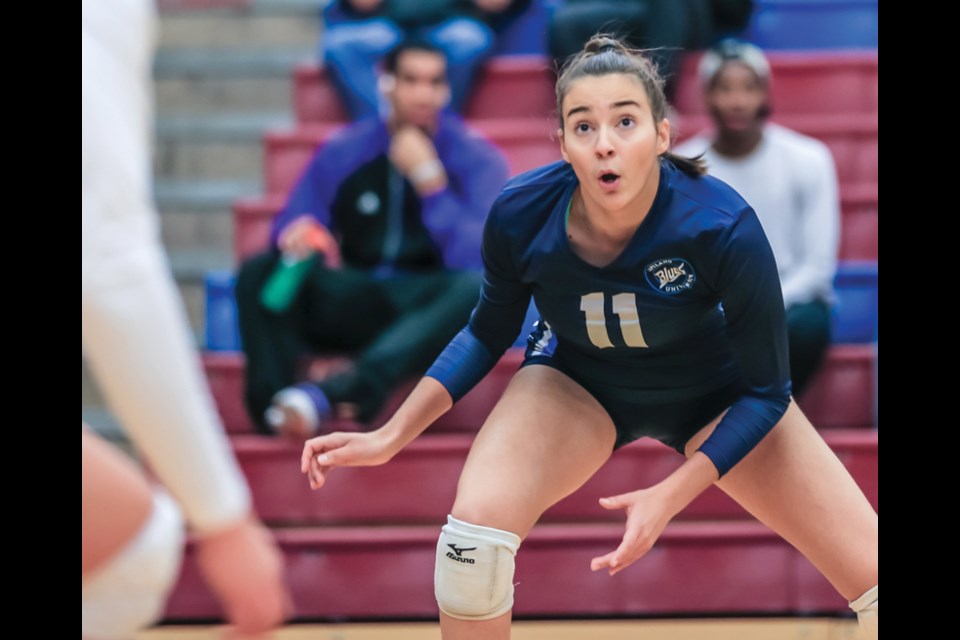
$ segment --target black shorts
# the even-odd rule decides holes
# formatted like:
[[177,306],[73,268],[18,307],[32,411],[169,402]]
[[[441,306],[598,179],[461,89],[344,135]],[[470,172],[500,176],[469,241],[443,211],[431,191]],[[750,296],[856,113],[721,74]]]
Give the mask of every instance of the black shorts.
[[607,412],[615,425],[617,436],[614,448],[618,448],[642,437],[651,437],[673,448],[683,455],[686,443],[699,431],[731,406],[743,393],[743,387],[739,380],[735,380],[715,390],[682,399],[653,399],[641,390],[633,390],[589,383],[559,359],[549,356],[527,356],[521,366],[540,365],[548,366],[565,374],[592,395]]

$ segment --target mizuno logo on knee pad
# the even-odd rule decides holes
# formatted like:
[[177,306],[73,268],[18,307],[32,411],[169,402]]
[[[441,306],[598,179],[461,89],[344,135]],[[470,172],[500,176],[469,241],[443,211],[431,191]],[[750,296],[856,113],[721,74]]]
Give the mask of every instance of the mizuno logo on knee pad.
[[470,564],[475,564],[475,559],[461,556],[463,552],[476,550],[476,547],[464,548],[460,548],[453,544],[446,545],[453,550],[453,553],[447,551],[446,557],[461,563]]

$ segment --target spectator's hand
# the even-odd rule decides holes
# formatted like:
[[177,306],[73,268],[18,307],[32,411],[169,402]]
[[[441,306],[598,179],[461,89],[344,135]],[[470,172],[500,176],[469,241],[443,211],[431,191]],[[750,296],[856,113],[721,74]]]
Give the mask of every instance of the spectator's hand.
[[361,13],[370,13],[378,9],[382,3],[382,0],[348,0],[348,4],[355,10]]
[[325,483],[327,475],[337,466],[376,466],[388,461],[398,452],[383,434],[381,430],[363,433],[353,432],[338,432],[310,439],[305,442],[301,460],[301,472],[307,475],[311,489],[319,489]]
[[626,568],[650,550],[661,534],[673,515],[667,503],[661,498],[655,487],[599,500],[603,508],[610,510],[625,509],[627,514],[626,529],[622,542],[616,550],[591,561],[591,570],[595,571],[606,568],[611,576]]
[[419,194],[425,196],[447,187],[447,176],[432,141],[421,129],[411,126],[399,128],[392,136],[389,154],[390,161],[414,186]]
[[339,246],[336,240],[326,227],[311,216],[307,215],[296,219],[284,228],[279,235],[278,242],[278,247],[284,254],[303,258],[315,251],[323,253],[325,257],[325,263],[328,268],[340,268],[342,261]]
[[509,7],[513,0],[474,0],[475,5],[484,12],[491,13],[499,13]]
[[280,625],[292,612],[292,601],[285,582],[281,555],[271,535],[253,515],[227,530],[198,539],[197,559],[206,582],[221,603],[237,637],[263,633]]

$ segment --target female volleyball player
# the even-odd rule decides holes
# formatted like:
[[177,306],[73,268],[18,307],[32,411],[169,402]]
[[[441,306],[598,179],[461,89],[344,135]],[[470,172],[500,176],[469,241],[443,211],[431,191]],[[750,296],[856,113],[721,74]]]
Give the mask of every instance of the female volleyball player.
[[878,517],[858,487],[791,398],[783,304],[774,258],[753,209],[729,186],[705,175],[701,161],[672,156],[662,83],[649,60],[613,39],[597,36],[562,71],[557,86],[561,152],[565,160],[519,176],[508,183],[493,206],[484,233],[485,278],[480,299],[468,326],[451,342],[396,414],[379,430],[368,433],[336,433],[307,441],[301,465],[315,489],[334,466],[383,464],[412,440],[487,373],[517,334],[532,294],[542,316],[529,341],[525,361],[477,436],[462,473],[455,502],[438,544],[435,588],[445,638],[508,637],[513,599],[514,554],[545,509],[583,485],[617,447],[643,436],[655,437],[686,455],[685,463],[656,486],[601,500],[603,508],[626,510],[626,532],[620,547],[592,561],[591,568],[617,574],[649,550],[671,518],[714,482],[806,555],[864,619],[878,613]]

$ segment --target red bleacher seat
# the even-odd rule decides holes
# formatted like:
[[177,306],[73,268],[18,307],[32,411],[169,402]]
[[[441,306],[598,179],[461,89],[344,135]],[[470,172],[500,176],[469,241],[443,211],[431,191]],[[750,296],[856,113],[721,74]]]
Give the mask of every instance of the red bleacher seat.
[[839,256],[840,260],[853,261],[878,261],[878,184],[867,184],[853,185],[842,185],[841,192],[841,230]]
[[[590,572],[589,559],[616,549],[623,535],[623,524],[561,524],[537,526],[525,541],[517,560],[515,617],[702,614],[798,614],[847,612],[846,603],[792,546],[757,522],[681,522],[668,525],[654,548],[629,569],[611,579],[605,572]],[[436,618],[437,611],[433,593],[433,575],[440,520],[430,526],[398,526],[278,529],[274,532],[282,549],[297,616],[302,619],[331,619]],[[201,581],[192,545],[187,552],[180,578],[168,601],[166,621],[185,621],[220,617],[221,611]],[[397,492],[394,499],[410,502],[411,496]]]
[[[768,52],[772,70],[772,106],[774,114],[825,114],[849,113],[878,114],[878,53],[874,51],[832,51],[828,52]],[[674,105],[681,114],[703,114],[705,109],[697,68],[701,57],[700,53],[683,57]]]
[[[377,521],[422,524],[442,521],[454,500],[457,481],[475,434],[434,434],[432,429],[409,445],[386,465],[369,468],[343,468],[330,475],[327,486],[321,492],[312,492],[299,469],[300,444],[286,440],[249,435],[233,436],[234,449],[252,489],[255,506],[261,518],[272,525],[354,525]],[[683,461],[678,453],[655,441],[644,439],[621,448],[582,488],[547,511],[541,522],[622,522],[622,513],[600,509],[596,499],[657,483],[675,470]],[[855,478],[873,505],[878,507],[878,431],[870,429],[822,431],[824,438]],[[730,520],[750,517],[735,502],[718,489],[710,488],[678,515],[679,520]],[[396,500],[397,495],[417,496],[416,500]]]
[[[875,425],[874,406],[874,371],[875,353],[872,345],[834,345],[829,349],[825,363],[805,394],[799,401],[810,419],[819,428],[868,428]],[[434,425],[434,432],[472,432],[478,429],[497,400],[521,361],[522,348],[510,349],[485,379]],[[203,362],[214,398],[228,433],[250,433],[253,429],[243,406],[243,355],[235,352],[208,352],[203,355]],[[398,390],[380,417],[380,421],[384,420],[412,388],[407,384]]]
[[[816,53],[776,52],[769,54],[774,75],[773,94],[773,110],[779,114],[878,113],[878,56],[876,52],[846,52]],[[487,64],[465,111],[469,119],[555,117],[555,100],[554,81],[548,59],[540,56],[512,56],[495,58]],[[309,64],[298,67],[294,76],[294,100],[298,123],[343,123],[347,118],[334,88],[319,65]],[[682,65],[675,104],[680,113],[703,113],[704,109],[696,73],[698,54],[686,57]]]

